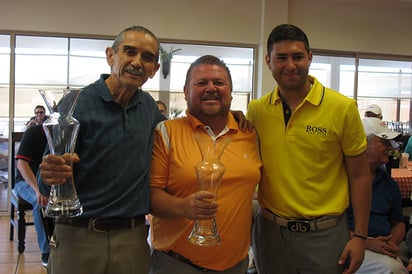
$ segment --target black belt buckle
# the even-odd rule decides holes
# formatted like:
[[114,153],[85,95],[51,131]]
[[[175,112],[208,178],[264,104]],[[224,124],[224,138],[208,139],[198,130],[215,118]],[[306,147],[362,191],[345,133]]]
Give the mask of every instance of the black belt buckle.
[[309,221],[297,220],[295,221],[288,221],[287,226],[288,230],[294,232],[310,232],[311,228],[310,226],[310,222]]

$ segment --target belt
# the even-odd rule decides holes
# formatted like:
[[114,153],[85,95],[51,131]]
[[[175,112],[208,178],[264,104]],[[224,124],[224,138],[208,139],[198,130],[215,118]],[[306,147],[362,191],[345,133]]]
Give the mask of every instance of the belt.
[[75,226],[82,227],[86,227],[97,232],[105,232],[113,230],[132,229],[136,226],[141,224],[145,224],[145,216],[136,216],[138,217],[124,218],[103,218],[105,217],[99,218],[57,218],[55,223],[59,224]]
[[179,261],[189,265],[203,272],[214,271],[206,268],[203,268],[193,263],[193,262],[179,254],[172,251],[167,251],[169,252],[163,252],[175,259]]
[[269,211],[268,209],[262,208],[261,211],[261,215],[266,219],[282,227],[284,227],[293,232],[311,232],[328,229],[336,226],[339,220],[342,215],[336,216],[327,216],[321,217],[317,219],[286,219],[276,215]]

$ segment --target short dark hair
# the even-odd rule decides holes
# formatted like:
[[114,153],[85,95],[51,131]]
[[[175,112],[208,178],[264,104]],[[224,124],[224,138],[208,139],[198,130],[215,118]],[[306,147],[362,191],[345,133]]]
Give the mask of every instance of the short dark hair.
[[298,27],[291,24],[282,24],[277,26],[271,31],[271,32],[268,38],[267,43],[267,54],[271,54],[270,53],[274,44],[281,41],[289,40],[298,41],[302,41],[304,44],[306,50],[309,54],[310,50],[309,41],[306,34]]
[[46,111],[44,106],[42,105],[36,105],[34,109],[35,112],[36,110],[36,109],[40,108],[45,112]]
[[[119,46],[124,40],[125,33],[129,31],[135,31],[143,33],[148,34],[155,40],[157,44],[157,48],[160,49],[160,43],[158,39],[153,32],[152,32],[148,29],[142,26],[132,26],[130,27],[129,27],[120,32],[116,37],[112,45],[112,48],[115,53],[119,50]],[[156,54],[156,62],[158,62],[159,58],[159,49]]]
[[220,59],[212,55],[204,55],[195,60],[190,66],[188,70],[186,75],[185,86],[189,85],[190,80],[191,76],[191,71],[192,73],[193,68],[199,65],[204,64],[216,65],[223,68],[227,73],[229,78],[230,84],[230,88],[232,89],[233,87],[231,75],[230,71],[226,64]]

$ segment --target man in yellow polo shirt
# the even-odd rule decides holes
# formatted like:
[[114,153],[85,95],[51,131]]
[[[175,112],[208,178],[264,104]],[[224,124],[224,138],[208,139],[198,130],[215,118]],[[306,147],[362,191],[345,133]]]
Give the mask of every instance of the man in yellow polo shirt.
[[[262,180],[259,186],[258,198],[261,208],[254,226],[253,237],[256,264],[259,273],[297,274],[302,273],[353,273],[361,265],[364,255],[371,195],[371,178],[366,159],[366,138],[355,101],[325,87],[314,78],[308,75],[312,54],[306,34],[296,26],[286,24],[275,27],[268,37],[266,63],[278,85],[275,89],[261,98],[250,102],[247,116],[258,132],[263,166]],[[349,204],[350,198],[354,206],[355,216],[355,237],[350,240],[345,210]]]
[[[184,91],[187,106],[186,117],[162,122],[158,125],[154,139],[151,173],[151,204],[153,216],[151,230],[153,251],[150,273],[167,273],[190,274],[217,272],[227,274],[244,274],[248,265],[248,252],[251,241],[252,211],[252,199],[257,184],[260,180],[261,168],[256,132],[241,131],[232,114],[229,112],[232,98],[232,82],[229,70],[223,62],[214,56],[207,55],[201,57],[192,63],[187,73]],[[218,143],[222,138],[229,138],[230,142],[224,150],[220,160],[226,170],[216,196],[210,192],[199,190],[195,169],[195,165],[202,159],[200,151],[195,139],[194,135],[206,137],[209,141]],[[213,246],[201,246],[192,244],[188,238],[196,220],[207,220],[215,217],[221,243]]]

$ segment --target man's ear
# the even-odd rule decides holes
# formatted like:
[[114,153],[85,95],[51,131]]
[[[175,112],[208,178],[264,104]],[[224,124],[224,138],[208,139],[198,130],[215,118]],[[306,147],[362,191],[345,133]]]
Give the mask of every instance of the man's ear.
[[107,47],[105,51],[106,55],[106,60],[109,66],[112,67],[113,63],[113,59],[114,53],[113,49],[111,47]]
[[183,89],[184,93],[184,98],[187,102],[188,98],[188,88],[185,84]]
[[265,57],[266,64],[269,69],[271,68],[270,64],[271,62],[270,55],[267,54]]
[[154,68],[153,72],[152,73],[149,77],[151,80],[155,75],[157,71],[158,71],[160,67],[160,63],[157,63]]

